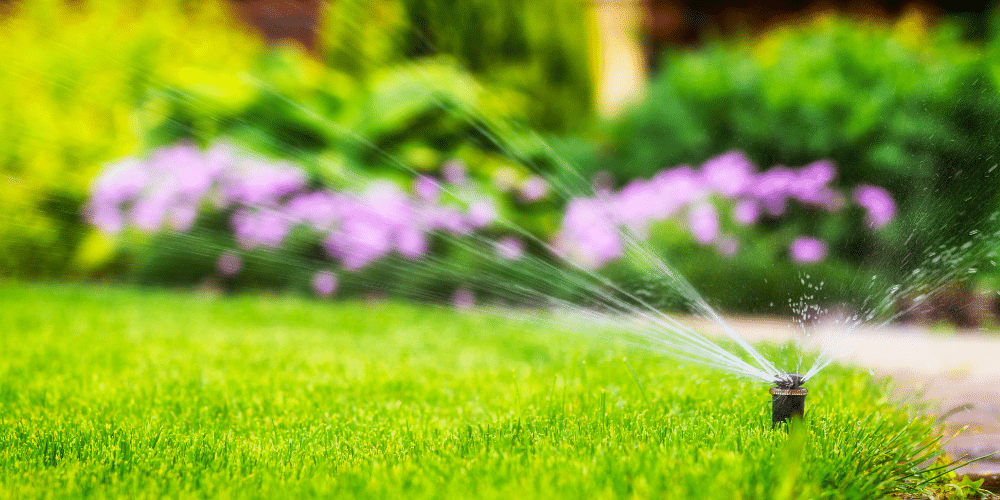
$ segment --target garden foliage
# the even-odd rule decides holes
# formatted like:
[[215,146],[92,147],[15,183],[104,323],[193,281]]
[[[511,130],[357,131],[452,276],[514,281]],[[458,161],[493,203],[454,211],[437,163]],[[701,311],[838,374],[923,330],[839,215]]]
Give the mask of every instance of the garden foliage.
[[344,0],[330,4],[321,33],[324,60],[332,67],[360,75],[372,74],[408,61],[445,56],[494,89],[510,89],[503,97],[516,101],[526,109],[526,120],[533,128],[546,131],[577,131],[589,120],[593,102],[591,53],[597,41],[592,17],[584,5],[573,0],[558,0],[540,3],[523,0],[500,2],[481,0],[446,2],[434,0]]
[[[564,2],[555,18],[529,14],[528,7],[493,12],[486,3],[466,6],[471,17],[499,14],[506,29],[529,27],[532,34],[501,60],[490,60],[488,50],[463,47],[471,38],[420,31],[413,27],[442,13],[422,4],[337,2],[337,9],[384,12],[376,24],[336,24],[351,18],[329,11],[323,36],[327,65],[289,45],[266,50],[255,37],[245,33],[219,2],[192,4],[173,0],[149,1],[134,9],[118,2],[48,0],[20,3],[4,18],[3,65],[0,69],[6,100],[0,126],[6,139],[0,150],[5,185],[3,233],[0,262],[1,273],[29,276],[86,273],[101,268],[109,256],[106,242],[85,230],[78,216],[88,186],[102,163],[188,138],[204,145],[221,136],[261,154],[294,158],[330,184],[362,183],[377,177],[405,178],[412,170],[435,171],[452,159],[464,160],[474,182],[489,182],[496,176],[507,190],[517,191],[522,181],[536,182],[520,160],[539,157],[543,148],[526,129],[493,134],[495,123],[524,124],[543,116],[552,128],[563,128],[586,112],[591,100],[586,66],[556,67],[587,30],[577,29],[585,20]],[[354,38],[360,28],[376,30],[361,47],[351,43],[358,65],[346,60],[336,47]],[[479,74],[507,74],[486,90],[454,60],[476,65]],[[557,102],[572,102],[565,113],[528,104],[535,100],[553,103],[549,96],[526,97],[527,90],[563,96]],[[534,216],[524,223],[537,231],[554,226],[553,218]],[[565,37],[558,40],[542,36],[547,22],[557,23]],[[424,36],[425,51],[414,54],[407,40]],[[408,39],[399,40],[391,24],[398,21]],[[438,54],[411,65],[407,59]]]
[[143,148],[143,125],[133,112],[141,108],[146,115],[163,116],[164,109],[147,108],[149,88],[180,85],[196,85],[217,98],[211,102],[224,103],[239,99],[237,77],[262,50],[258,40],[233,26],[220,2],[179,2],[172,0],[150,0],[137,5],[110,0],[68,2],[61,0],[16,1],[0,20],[0,138],[0,192],[0,275],[55,276],[88,271],[104,257],[101,242],[85,231],[77,212],[100,165]]
[[[76,215],[99,164],[129,156],[142,163],[155,148],[231,145],[265,163],[292,161],[304,182],[302,189],[362,195],[373,182],[416,195],[417,185],[459,185],[448,177],[462,165],[462,189],[488,200],[498,216],[542,242],[562,243],[588,197],[589,181],[620,198],[613,229],[635,229],[626,199],[695,164],[705,176],[713,159],[727,150],[769,170],[749,174],[755,183],[780,185],[781,207],[766,207],[765,195],[748,198],[717,190],[686,201],[683,185],[659,194],[644,209],[672,203],[685,209],[642,221],[640,235],[719,305],[756,310],[799,294],[787,286],[803,272],[840,288],[830,298],[861,300],[869,292],[852,285],[878,261],[893,262],[889,274],[925,256],[932,243],[959,244],[970,232],[985,228],[993,199],[993,157],[1000,157],[992,126],[1000,117],[994,40],[981,47],[966,42],[947,24],[931,29],[912,16],[889,28],[830,17],[779,29],[755,41],[713,42],[698,50],[670,54],[644,102],[612,125],[606,143],[596,148],[577,136],[555,141],[554,153],[533,130],[563,131],[585,113],[590,101],[585,69],[571,51],[586,46],[585,14],[564,1],[551,4],[543,17],[519,2],[495,12],[492,4],[472,2],[445,13],[436,3],[411,0],[373,4],[354,0],[336,3],[325,19],[318,55],[288,45],[266,49],[231,24],[217,4],[151,3],[134,12],[103,2],[30,2],[3,21],[11,34],[2,47],[11,62],[0,73],[12,90],[1,126],[9,138],[0,148],[11,196],[4,199],[3,273],[39,275],[108,269],[108,241],[89,235]],[[161,234],[178,242],[121,254],[114,264],[144,263],[143,282],[174,282],[176,269],[218,272],[217,259],[236,250],[265,255],[234,233],[233,214],[201,202],[188,208],[189,229]],[[455,288],[482,265],[430,242],[428,252],[465,270],[424,280],[439,288]],[[823,170],[822,184],[836,200],[819,201],[788,191],[808,169]],[[615,259],[624,253],[615,249],[589,264],[626,280],[642,280],[648,271]],[[543,245],[512,239],[509,232],[485,225],[480,233],[508,250],[546,257]],[[200,234],[213,242],[209,260],[189,267],[180,242]],[[305,274],[274,271],[271,284],[303,283]],[[291,230],[269,259],[281,262],[297,234]],[[140,219],[129,213],[136,228],[149,230]],[[288,258],[303,269],[318,265]],[[360,36],[370,43],[350,44]]]
[[[216,275],[238,286],[292,286],[336,278],[327,269],[335,265],[346,271],[358,271],[391,253],[412,260],[428,256],[437,233],[460,237],[492,225],[497,214],[493,202],[469,184],[462,165],[456,161],[448,166],[448,178],[438,182],[427,176],[418,177],[405,191],[390,181],[372,182],[358,192],[330,190],[293,163],[266,161],[220,142],[204,152],[188,142],[156,150],[144,158],[127,158],[108,167],[95,181],[92,196],[85,209],[88,219],[107,235],[131,237],[141,250],[130,253],[140,282],[193,284]],[[244,272],[243,259],[270,258],[271,265]],[[331,295],[337,284],[315,286],[317,295]],[[508,243],[510,258],[515,258],[518,243]],[[150,237],[155,239],[149,246],[141,244]]]
[[[781,220],[789,213],[801,213],[836,222],[854,214],[844,208],[854,204],[862,208],[870,231],[878,231],[895,218],[895,203],[885,190],[873,185],[859,185],[850,196],[831,187],[837,169],[826,160],[797,169],[777,167],[761,172],[738,150],[717,156],[697,169],[682,167],[664,170],[650,180],[635,180],[620,191],[568,199],[557,231],[531,236],[499,214],[498,205],[510,214],[511,198],[491,194],[497,186],[473,183],[462,162],[454,160],[442,166],[440,174],[416,174],[406,184],[385,179],[342,189],[293,162],[270,160],[221,142],[204,151],[187,141],[112,164],[96,179],[86,217],[109,236],[126,236],[125,254],[139,282],[185,284],[216,280],[227,286],[305,287],[311,282],[317,295],[332,296],[341,278],[349,278],[351,292],[394,293],[438,300],[453,292],[457,304],[472,304],[479,294],[515,303],[547,303],[548,299],[588,302],[603,293],[578,281],[577,270],[598,271],[605,267],[644,290],[658,270],[643,267],[644,259],[625,259],[640,243],[668,229],[679,237],[731,260],[759,235],[755,227],[766,222],[788,226],[769,237],[764,255],[755,254],[759,264],[813,264],[825,260],[828,250],[822,238],[835,239],[836,234],[804,232],[801,226]],[[521,204],[532,204],[547,197],[551,188],[542,177],[532,177],[516,191]],[[684,307],[684,303],[667,305],[675,290],[663,290],[654,302],[665,307]],[[529,245],[536,256],[523,260]]]
[[[196,84],[167,86],[152,94],[150,102],[169,113],[151,122],[150,144],[165,145],[187,140],[205,145],[222,138],[266,158],[288,158],[303,168],[308,181],[323,189],[364,191],[372,179],[386,179],[407,190],[423,177],[429,183],[446,182],[450,166],[468,165],[466,181],[490,200],[500,216],[544,241],[563,246],[585,202],[564,189],[552,196],[546,177],[562,189],[566,174],[555,155],[529,131],[515,126],[526,121],[523,100],[506,98],[517,93],[501,87],[483,88],[474,77],[441,57],[352,73],[321,64],[292,47],[283,47],[267,52],[239,83],[242,100],[231,105],[204,106],[213,102],[212,88]],[[653,165],[631,160],[625,167],[614,169],[615,156],[589,163],[607,166],[622,179],[636,179],[621,192],[622,201],[609,207],[612,233],[637,222],[629,219],[629,206],[655,209],[665,203],[683,210],[642,221],[642,236],[660,249],[698,286],[729,308],[755,309],[788,299],[787,285],[806,263],[818,281],[840,286],[830,296],[837,299],[862,299],[846,290],[855,278],[849,266],[861,264],[893,235],[894,226],[882,228],[896,215],[893,196],[871,185],[848,164],[838,170],[831,161],[815,163],[801,172],[779,166],[760,174],[740,152],[717,158],[715,163],[738,163],[745,182],[732,193],[711,186],[712,182],[739,181],[707,163],[693,185],[674,185],[649,199],[624,200],[674,174],[664,168],[650,181],[641,180]],[[478,267],[467,260],[468,272],[407,283],[406,287],[456,287]],[[158,263],[143,281],[169,280],[176,252],[145,261]],[[607,269],[612,274],[639,282],[648,271],[624,262]],[[623,254],[619,245],[611,254],[595,259],[588,267],[599,268]],[[737,290],[725,286],[735,273],[755,285]],[[601,252],[600,245],[568,251],[578,257]],[[239,243],[238,239],[217,243],[217,255]],[[317,266],[282,254],[273,261],[301,262],[302,267]],[[647,141],[641,145],[668,148],[674,141]],[[589,230],[577,240],[592,242],[596,236]],[[688,224],[675,224],[670,215],[687,217]],[[211,274],[213,265],[187,266]],[[623,145],[616,154],[636,153]],[[604,246],[615,245],[614,238],[605,238]],[[635,114],[622,121],[627,127]]]
[[826,157],[841,167],[834,185],[843,188],[866,182],[885,186],[900,205],[900,222],[874,235],[857,222],[837,230],[844,235],[831,243],[831,255],[853,265],[885,264],[882,270],[901,269],[900,262],[917,263],[934,244],[960,244],[973,231],[988,229],[988,218],[996,204],[997,183],[994,169],[1000,154],[1000,139],[995,129],[1000,120],[1000,87],[996,59],[989,56],[997,42],[986,48],[963,41],[960,31],[947,22],[931,27],[915,14],[889,26],[826,15],[805,24],[784,26],[753,40],[713,41],[696,51],[677,51],[666,54],[662,72],[652,80],[647,98],[611,127],[607,153],[590,168],[611,171],[622,185],[637,176],[649,177],[665,166],[700,161],[732,148],[743,150],[751,160],[763,164],[801,165]]

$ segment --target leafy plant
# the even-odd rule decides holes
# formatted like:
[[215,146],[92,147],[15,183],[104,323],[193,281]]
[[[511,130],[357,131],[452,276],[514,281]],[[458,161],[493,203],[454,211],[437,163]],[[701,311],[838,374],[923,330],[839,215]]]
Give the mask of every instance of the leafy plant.
[[[442,57],[454,61],[492,89],[509,89],[513,92],[502,97],[517,100],[525,110],[525,123],[531,128],[547,131],[576,131],[589,122],[593,100],[591,60],[580,55],[592,49],[596,36],[593,19],[588,15],[585,4],[569,0],[562,0],[540,3],[520,0],[499,3],[481,0],[452,3],[429,0],[346,0],[330,4],[321,31],[324,58],[332,67],[359,75],[381,74],[383,68],[397,66],[402,63]],[[358,39],[367,41],[359,46]]]
[[702,162],[721,151],[740,148],[755,163],[801,165],[822,157],[832,159],[841,169],[833,184],[843,189],[860,183],[877,184],[888,189],[899,205],[899,224],[875,235],[866,232],[863,224],[856,224],[831,253],[855,265],[881,264],[880,271],[891,275],[914,266],[938,245],[960,245],[971,233],[991,231],[990,208],[996,207],[996,158],[1000,158],[1000,140],[993,130],[1000,117],[1000,91],[989,59],[983,57],[982,48],[964,41],[958,29],[946,23],[930,28],[916,15],[904,18],[892,27],[825,15],[807,23],[782,27],[753,40],[715,41],[698,50],[666,54],[663,71],[652,80],[647,98],[611,127],[607,153],[591,168],[611,171],[622,185],[637,176],[649,177],[667,165]]
[[[0,21],[0,89],[0,172],[4,177],[0,207],[0,275],[51,276],[90,271],[105,259],[107,250],[99,237],[88,233],[77,215],[91,180],[103,163],[140,150],[144,139],[131,114],[133,108],[145,106],[148,89],[164,85],[196,84],[217,96],[216,102],[229,104],[240,99],[232,83],[260,49],[259,41],[235,27],[221,1],[191,2],[176,0],[143,1],[141,7],[111,0],[62,1],[58,0],[14,2]],[[146,108],[147,114],[158,115],[164,110]]]

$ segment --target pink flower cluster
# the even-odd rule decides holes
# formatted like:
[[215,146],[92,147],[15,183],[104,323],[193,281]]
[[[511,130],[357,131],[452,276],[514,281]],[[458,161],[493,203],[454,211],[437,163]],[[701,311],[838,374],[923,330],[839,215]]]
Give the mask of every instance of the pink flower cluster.
[[[463,235],[491,224],[497,215],[494,205],[485,198],[470,203],[465,210],[439,203],[437,194],[441,186],[432,178],[422,177],[415,181],[413,197],[389,181],[373,183],[362,193],[337,192],[311,187],[304,172],[291,163],[262,161],[250,157],[227,145],[216,145],[204,152],[192,144],[179,144],[157,150],[144,159],[129,158],[109,166],[94,182],[90,199],[85,210],[89,220],[104,232],[115,234],[131,226],[150,232],[162,230],[189,231],[202,210],[221,210],[230,213],[230,223],[236,241],[243,250],[280,247],[295,227],[307,227],[318,236],[325,251],[348,270],[357,270],[385,255],[394,252],[409,258],[418,258],[428,253],[430,235],[437,231]],[[231,251],[220,256],[219,268],[223,275],[239,273],[240,261]],[[314,286],[320,295],[332,293],[330,276],[317,276]]]
[[[616,192],[608,192],[595,197],[574,199],[569,202],[553,246],[561,253],[586,267],[599,268],[622,256],[624,249],[622,234],[623,227],[639,238],[645,238],[652,223],[673,218],[683,218],[693,238],[702,245],[714,244],[721,253],[728,255],[737,252],[738,244],[733,235],[725,234],[716,199],[730,200],[733,221],[738,225],[751,226],[764,216],[782,217],[792,201],[804,206],[834,212],[846,206],[845,197],[829,184],[836,178],[836,169],[831,161],[821,160],[797,169],[779,166],[758,173],[750,160],[741,151],[731,151],[707,160],[699,169],[683,166],[665,170],[648,180],[635,180]],[[896,207],[889,193],[878,186],[862,185],[855,189],[854,201],[866,210],[869,227],[876,229],[888,223],[895,215]],[[792,259],[801,262],[815,262],[826,257],[826,245],[816,238],[804,238],[792,243],[789,254]]]

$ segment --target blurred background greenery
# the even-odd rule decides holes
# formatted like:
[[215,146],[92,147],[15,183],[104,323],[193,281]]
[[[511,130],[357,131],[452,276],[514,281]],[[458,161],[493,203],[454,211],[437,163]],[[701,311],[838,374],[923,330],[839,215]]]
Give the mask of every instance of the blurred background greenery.
[[[731,256],[699,243],[671,221],[653,227],[649,242],[715,304],[732,311],[777,312],[817,281],[827,284],[819,301],[863,304],[875,288],[897,283],[943,248],[959,247],[973,235],[994,233],[998,190],[993,170],[1000,161],[1000,38],[993,9],[971,19],[914,10],[861,16],[831,11],[718,31],[710,19],[701,24],[696,41],[656,39],[657,4],[563,0],[447,3],[433,0],[274,2],[270,11],[254,2],[147,0],[142,2],[29,0],[5,3],[0,20],[0,168],[4,173],[0,212],[0,275],[20,279],[110,278],[168,285],[194,285],[213,273],[220,253],[232,245],[232,235],[203,232],[214,243],[190,251],[190,234],[133,235],[131,242],[101,234],[80,217],[93,179],[110,162],[184,140],[205,146],[224,140],[268,158],[294,160],[314,185],[339,191],[384,178],[408,187],[417,174],[441,177],[456,160],[467,168],[470,182],[495,202],[501,215],[543,242],[556,236],[570,195],[581,194],[590,182],[614,190],[679,165],[696,165],[729,150],[742,150],[760,169],[832,159],[838,167],[833,186],[845,192],[862,183],[887,188],[899,206],[895,221],[875,232],[865,226],[860,210],[831,213],[798,207],[740,230],[741,249]],[[956,322],[978,322],[994,305],[979,293],[997,285],[990,242],[951,257],[939,266],[978,269],[974,273],[943,271],[930,277]],[[446,272],[432,266],[394,284],[393,269],[375,265],[362,272],[389,291],[418,288],[456,289],[490,262],[446,244],[434,252],[457,264]],[[246,255],[243,286],[303,288],[308,275],[281,267],[281,261],[303,267],[314,251],[286,248]],[[799,234],[824,240],[830,253],[818,262],[804,263],[788,258],[788,242]],[[526,203],[512,188],[535,176],[575,189]],[[643,270],[625,260],[603,270],[620,281],[643,281]],[[644,38],[648,47],[639,64],[620,66]],[[527,250],[545,258],[537,244]]]

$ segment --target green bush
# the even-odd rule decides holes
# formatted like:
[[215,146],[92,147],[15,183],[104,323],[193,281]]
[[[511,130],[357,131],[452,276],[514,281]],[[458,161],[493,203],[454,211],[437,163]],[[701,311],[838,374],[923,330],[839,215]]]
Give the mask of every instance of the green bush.
[[1000,97],[993,60],[983,56],[981,48],[963,41],[959,29],[947,24],[928,29],[918,17],[906,17],[894,26],[868,24],[826,15],[808,23],[783,27],[752,41],[713,41],[700,50],[667,54],[663,71],[652,80],[647,98],[611,127],[608,152],[590,168],[611,171],[619,181],[649,176],[667,166],[698,163],[725,150],[740,149],[759,165],[802,165],[823,157],[832,159],[840,166],[837,185],[844,189],[865,181],[886,187],[900,204],[900,221],[877,235],[869,235],[859,224],[834,247],[837,257],[858,266],[884,260],[886,271],[899,270],[901,262],[917,264],[933,246],[963,242],[971,232],[989,230],[989,211],[982,207],[996,207],[997,182],[992,169],[1000,156],[1000,137],[993,130],[1000,121]]
[[[160,147],[184,141],[208,145],[222,140],[266,159],[290,160],[305,170],[311,186],[334,191],[364,191],[367,184],[376,179],[393,181],[407,193],[418,176],[435,177],[448,185],[446,170],[457,161],[467,169],[467,183],[450,186],[459,195],[487,196],[503,218],[547,241],[558,227],[561,198],[545,195],[537,199],[524,199],[519,188],[540,169],[550,174],[556,168],[557,160],[531,132],[512,125],[523,120],[522,99],[504,99],[516,91],[498,87],[484,88],[473,76],[444,59],[432,59],[389,67],[362,79],[323,65],[292,45],[266,51],[255,66],[244,74],[241,106],[222,108],[198,85],[179,85],[155,89],[145,107],[166,112],[139,115],[149,127],[147,143]],[[506,266],[498,272],[492,247],[469,252],[470,243],[435,237],[432,254],[449,264],[443,267],[432,262],[406,262],[404,270],[392,259],[341,276],[340,294],[363,295],[376,288],[382,293],[416,298],[443,297],[461,285],[473,286],[482,297],[491,293],[482,276],[519,274]],[[235,245],[225,217],[213,223],[210,217],[200,219],[196,229],[186,234],[167,233],[125,241],[122,254],[133,277],[142,284],[192,285],[214,275],[217,255]],[[234,288],[305,289],[316,270],[334,265],[315,242],[240,253],[246,265],[238,278],[225,284]],[[510,233],[502,227],[493,227],[478,235],[491,241]]]
[[[530,114],[539,110],[525,90],[535,91],[537,43],[510,61],[487,61],[477,66],[481,74],[500,72],[506,76],[486,81],[461,67],[456,60],[468,55],[457,41],[449,42],[451,49],[432,56],[400,50],[392,28],[372,32],[371,43],[350,45],[340,56],[328,43],[326,64],[295,46],[283,45],[264,50],[256,43],[238,68],[216,73],[205,68],[183,72],[184,79],[151,72],[126,109],[142,145],[127,152],[141,157],[144,150],[188,140],[206,146],[221,139],[269,159],[290,159],[307,170],[311,185],[336,190],[358,188],[376,178],[393,180],[408,190],[416,175],[442,176],[445,166],[457,160],[468,168],[469,189],[488,195],[504,217],[546,239],[558,226],[557,199],[523,200],[517,188],[537,170],[553,171],[557,162],[525,124],[533,122]],[[141,283],[191,285],[214,273],[217,254],[234,243],[225,229],[206,223],[190,234],[133,235],[120,241],[116,260],[102,269],[117,273],[123,269]],[[302,285],[325,262],[309,247],[245,253],[242,281],[230,285],[284,289]],[[458,264],[447,272],[434,269],[413,272],[434,275],[426,281],[434,289],[453,287],[490,262],[447,248],[440,253]],[[408,279],[386,280],[383,275],[400,278],[390,265],[369,269],[361,279],[409,292],[420,288]],[[566,78],[548,73],[553,84],[583,91],[572,99],[584,110],[589,106],[585,75],[565,85]],[[370,26],[350,16],[339,15],[362,4],[344,1],[327,19],[348,22],[351,29]],[[407,17],[402,4],[380,4],[380,22],[392,23],[395,15]],[[530,85],[517,86],[514,76],[523,73]],[[539,39],[539,19],[534,19],[534,39]],[[328,31],[327,40],[335,40],[339,31]],[[566,12],[577,5],[566,3],[559,8]],[[516,64],[531,66],[521,72]],[[365,63],[352,65],[350,57]],[[556,51],[547,56],[563,57]]]
[[358,75],[378,74],[383,68],[429,57],[448,57],[492,88],[510,88],[525,107],[525,119],[532,128],[547,131],[577,130],[589,121],[594,99],[589,54],[596,39],[595,23],[587,13],[585,3],[571,0],[538,3],[526,1],[495,2],[488,0],[457,2],[443,2],[436,0],[345,0],[332,3],[327,11],[321,35],[325,60],[333,67]]
[[[144,1],[141,6],[109,0],[76,1],[42,0],[16,3],[0,21],[0,116],[0,172],[4,175],[0,211],[0,275],[49,276],[87,272],[106,259],[108,248],[103,240],[85,228],[77,214],[100,164],[142,149],[142,124],[135,122],[131,110],[145,105],[148,89],[165,85],[199,85],[225,102],[239,101],[239,94],[232,92],[237,72],[245,68],[260,49],[259,41],[235,27],[220,1],[194,3],[177,0]],[[146,107],[146,114],[155,115],[164,111]]]
[[551,235],[559,222],[554,212],[560,202],[549,197],[526,204],[517,195],[517,186],[539,171],[547,175],[555,172],[559,161],[531,131],[517,126],[526,120],[526,100],[515,90],[502,86],[485,87],[472,75],[445,59],[431,59],[384,68],[364,79],[318,63],[296,47],[286,46],[267,51],[244,76],[240,95],[246,95],[239,106],[219,107],[199,84],[160,87],[146,105],[158,111],[148,123],[148,143],[159,147],[187,139],[205,145],[221,138],[267,157],[290,159],[306,168],[313,180],[329,188],[356,187],[376,178],[391,179],[408,186],[417,175],[442,176],[445,165],[458,160],[468,169],[470,183],[499,202],[503,215],[537,235]]

